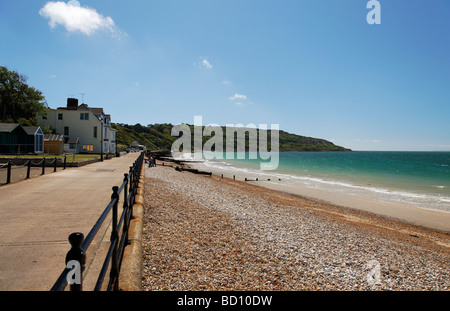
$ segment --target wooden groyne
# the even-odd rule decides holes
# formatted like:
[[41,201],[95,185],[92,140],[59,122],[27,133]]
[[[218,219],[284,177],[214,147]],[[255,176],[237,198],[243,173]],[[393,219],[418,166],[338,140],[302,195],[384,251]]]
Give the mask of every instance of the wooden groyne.
[[[148,156],[154,157],[162,163],[158,165],[171,167],[180,172],[189,172],[191,173],[211,176],[214,175],[212,172],[204,171],[189,167],[189,164],[196,163],[202,163],[203,161],[188,160],[180,159],[175,159],[169,155],[165,152],[148,152]],[[252,178],[244,177],[245,182],[270,181],[281,181],[281,178]],[[236,180],[236,175],[233,175],[233,180]],[[220,175],[223,180],[224,175],[220,173]],[[173,163],[176,165],[169,164],[167,163]]]

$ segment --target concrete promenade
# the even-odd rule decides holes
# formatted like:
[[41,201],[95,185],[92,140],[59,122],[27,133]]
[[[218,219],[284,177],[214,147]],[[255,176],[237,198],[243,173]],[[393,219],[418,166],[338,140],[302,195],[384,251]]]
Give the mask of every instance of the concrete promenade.
[[[70,168],[16,183],[0,187],[0,291],[49,291],[65,267],[65,256],[70,247],[67,237],[74,232],[81,232],[86,236],[109,202],[113,186],[121,186],[124,177],[140,153],[131,153],[123,156],[77,168]],[[104,259],[104,251],[109,247],[111,215],[107,219],[87,251],[87,259],[83,290],[92,290]]]

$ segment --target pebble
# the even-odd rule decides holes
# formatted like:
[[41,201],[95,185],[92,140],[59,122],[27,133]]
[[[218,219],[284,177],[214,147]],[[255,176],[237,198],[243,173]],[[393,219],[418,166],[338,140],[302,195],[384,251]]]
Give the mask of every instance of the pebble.
[[[296,290],[405,290],[450,290],[450,235],[392,221],[319,202],[279,193],[241,182],[177,171],[167,165],[145,169],[145,214],[143,244],[144,254],[144,264],[142,285],[145,290]],[[358,223],[355,219],[365,220]]]

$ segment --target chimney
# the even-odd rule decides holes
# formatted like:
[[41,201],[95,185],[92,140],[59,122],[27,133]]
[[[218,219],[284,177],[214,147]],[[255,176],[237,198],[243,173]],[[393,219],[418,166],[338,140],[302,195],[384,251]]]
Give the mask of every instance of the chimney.
[[70,109],[77,109],[78,107],[78,99],[74,98],[68,98],[67,101],[67,108]]

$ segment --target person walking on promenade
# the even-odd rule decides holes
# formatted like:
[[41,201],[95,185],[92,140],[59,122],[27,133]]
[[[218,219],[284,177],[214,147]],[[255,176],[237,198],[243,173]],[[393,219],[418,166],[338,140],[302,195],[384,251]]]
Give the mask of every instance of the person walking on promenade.
[[147,161],[149,165],[149,167],[152,167],[153,159],[153,157],[151,156],[149,156],[148,161]]

